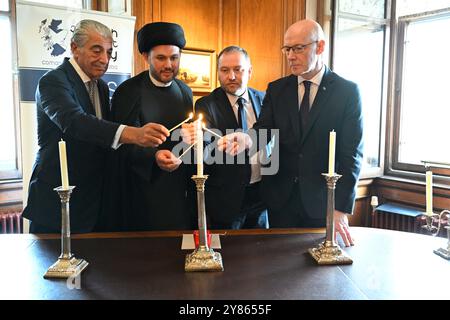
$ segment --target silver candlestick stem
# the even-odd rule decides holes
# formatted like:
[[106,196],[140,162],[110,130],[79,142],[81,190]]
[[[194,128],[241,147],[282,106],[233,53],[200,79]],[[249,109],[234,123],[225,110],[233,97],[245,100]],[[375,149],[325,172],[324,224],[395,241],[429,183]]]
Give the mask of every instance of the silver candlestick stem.
[[327,182],[327,205],[326,228],[326,238],[324,242],[315,248],[308,249],[309,252],[319,265],[331,265],[352,264],[353,260],[341,249],[334,239],[335,235],[334,215],[335,205],[335,191],[336,183],[341,176],[337,174],[322,174]]
[[60,187],[54,189],[60,197],[61,201],[62,224],[61,239],[61,254],[58,259],[47,271],[44,276],[44,278],[67,278],[76,276],[84,270],[88,266],[88,262],[82,259],[76,259],[71,252],[70,223],[70,197],[75,186],[69,186],[68,190]]
[[221,254],[213,251],[213,249],[209,247],[207,240],[207,226],[206,219],[205,198],[204,194],[205,186],[205,182],[208,176],[207,175],[199,176],[195,175],[191,177],[196,183],[197,196],[198,216],[199,238],[199,246],[192,253],[187,255],[185,261],[185,271],[189,272],[196,271],[224,271]]

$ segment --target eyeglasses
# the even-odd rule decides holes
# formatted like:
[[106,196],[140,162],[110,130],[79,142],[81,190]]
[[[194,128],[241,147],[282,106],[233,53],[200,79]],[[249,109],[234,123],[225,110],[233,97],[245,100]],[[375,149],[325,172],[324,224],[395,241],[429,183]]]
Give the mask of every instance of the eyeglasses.
[[282,52],[286,55],[288,55],[291,50],[295,54],[299,54],[303,53],[306,47],[314,43],[316,43],[319,41],[314,41],[312,42],[307,44],[301,45],[296,45],[291,47],[289,46],[283,46],[281,49]]

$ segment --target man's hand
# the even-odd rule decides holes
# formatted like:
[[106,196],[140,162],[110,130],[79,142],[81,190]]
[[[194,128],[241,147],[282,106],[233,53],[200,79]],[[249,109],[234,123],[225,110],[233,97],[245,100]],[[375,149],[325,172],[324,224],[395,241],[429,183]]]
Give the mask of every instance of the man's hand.
[[170,172],[171,172],[177,169],[182,162],[181,160],[176,157],[173,153],[168,150],[160,150],[158,151],[157,151],[155,156],[157,165],[163,170]]
[[128,126],[125,127],[120,138],[119,142],[124,143],[135,144],[144,147],[156,147],[163,143],[170,134],[166,127],[162,125],[155,123],[147,123],[147,124],[139,128]]
[[335,232],[335,236],[334,234],[335,240],[338,232],[340,234],[343,240],[346,247],[351,246],[349,245],[354,245],[354,241],[350,233],[348,221],[347,214],[337,210],[335,210],[334,214]]
[[192,123],[186,123],[182,125],[181,134],[183,141],[184,142],[191,145],[192,144],[195,142],[196,138],[196,126],[195,122],[190,122]]
[[249,135],[245,133],[241,132],[234,132],[223,137],[218,140],[218,151],[224,151],[230,155],[234,156],[242,152],[246,149],[250,149],[252,147],[253,143]]

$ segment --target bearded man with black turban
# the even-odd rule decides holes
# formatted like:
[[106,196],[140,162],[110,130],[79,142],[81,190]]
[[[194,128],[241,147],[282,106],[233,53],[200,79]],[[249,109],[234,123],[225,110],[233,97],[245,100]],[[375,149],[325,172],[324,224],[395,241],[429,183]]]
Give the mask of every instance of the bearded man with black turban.
[[[192,174],[192,166],[183,164],[171,151],[178,142],[168,138],[159,148],[126,147],[112,153],[108,165],[114,173],[107,182],[105,199],[108,199],[104,206],[104,215],[108,216],[108,221],[112,221],[116,224],[107,228],[121,231],[162,230],[189,230],[195,228],[196,216],[194,212],[194,202],[188,195],[196,189],[190,178]],[[116,90],[112,99],[112,116],[114,120],[132,126],[140,127],[146,123],[155,122],[171,128],[183,121],[193,110],[193,99],[191,89],[176,77],[178,73],[181,54],[181,50],[186,43],[182,27],[174,23],[157,22],[144,25],[137,33],[138,49],[148,63],[150,68],[122,83]]]

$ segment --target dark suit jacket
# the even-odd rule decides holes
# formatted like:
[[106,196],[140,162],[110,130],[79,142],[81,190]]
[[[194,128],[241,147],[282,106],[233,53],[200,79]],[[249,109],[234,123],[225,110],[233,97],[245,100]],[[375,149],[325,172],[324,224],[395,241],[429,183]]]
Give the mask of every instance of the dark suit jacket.
[[[191,179],[193,166],[182,164],[173,173],[160,169],[156,162],[156,152],[161,149],[170,150],[180,142],[172,136],[157,148],[142,147],[135,145],[124,145],[109,155],[107,165],[112,174],[107,176],[104,190],[105,194],[102,214],[108,217],[107,231],[181,230],[188,230],[196,228],[197,222],[197,215],[194,209],[195,189],[194,183]],[[139,127],[151,122],[158,123],[170,128],[183,121],[192,110],[192,90],[179,79],[174,79],[170,87],[158,88],[150,80],[149,71],[145,70],[139,74],[125,81],[117,88],[111,101],[112,120],[131,126]]]
[[[236,164],[232,165],[222,164],[218,164],[206,165],[205,171],[209,176],[206,182],[206,209],[207,215],[212,219],[223,224],[230,223],[239,217],[240,210],[245,194],[245,187],[249,184],[251,175],[251,168],[247,161],[247,164]],[[195,108],[196,112],[200,112],[204,115],[206,124],[210,128],[219,129],[224,135],[227,129],[238,130],[238,123],[225,91],[219,87],[213,91],[210,95],[200,98],[196,103]],[[257,118],[259,117],[264,93],[248,87],[249,96]],[[214,142],[210,147],[217,146]],[[220,156],[225,157],[222,152]],[[208,161],[207,156],[204,161]]]
[[[36,223],[51,229],[57,230],[61,229],[61,205],[59,195],[52,189],[61,185],[58,144],[61,139],[66,141],[69,181],[70,185],[75,186],[70,203],[71,227],[72,232],[87,232],[92,231],[96,223],[100,208],[100,201],[105,153],[110,149],[119,125],[105,120],[101,120],[95,117],[95,112],[84,84],[66,57],[64,62],[57,68],[46,73],[39,81],[36,93],[39,150],[37,154],[30,183],[27,205],[24,211],[24,216]],[[110,112],[108,88],[105,82],[98,80],[98,86],[103,118],[108,120]]]
[[336,172],[343,176],[337,183],[335,198],[335,209],[351,214],[354,205],[356,186],[360,171],[362,158],[362,139],[363,135],[361,101],[357,85],[340,77],[327,68],[324,75],[310,112],[307,126],[305,132],[301,132],[298,114],[299,110],[297,77],[292,75],[275,81],[269,84],[264,100],[260,120],[255,124],[254,129],[279,129],[279,170],[277,174],[269,176],[263,176],[262,187],[262,196],[272,210],[281,210],[291,195],[294,185],[298,183],[303,206],[310,219],[323,219],[326,215],[326,183],[324,177],[320,174],[328,172],[328,161],[329,131],[336,130]]

